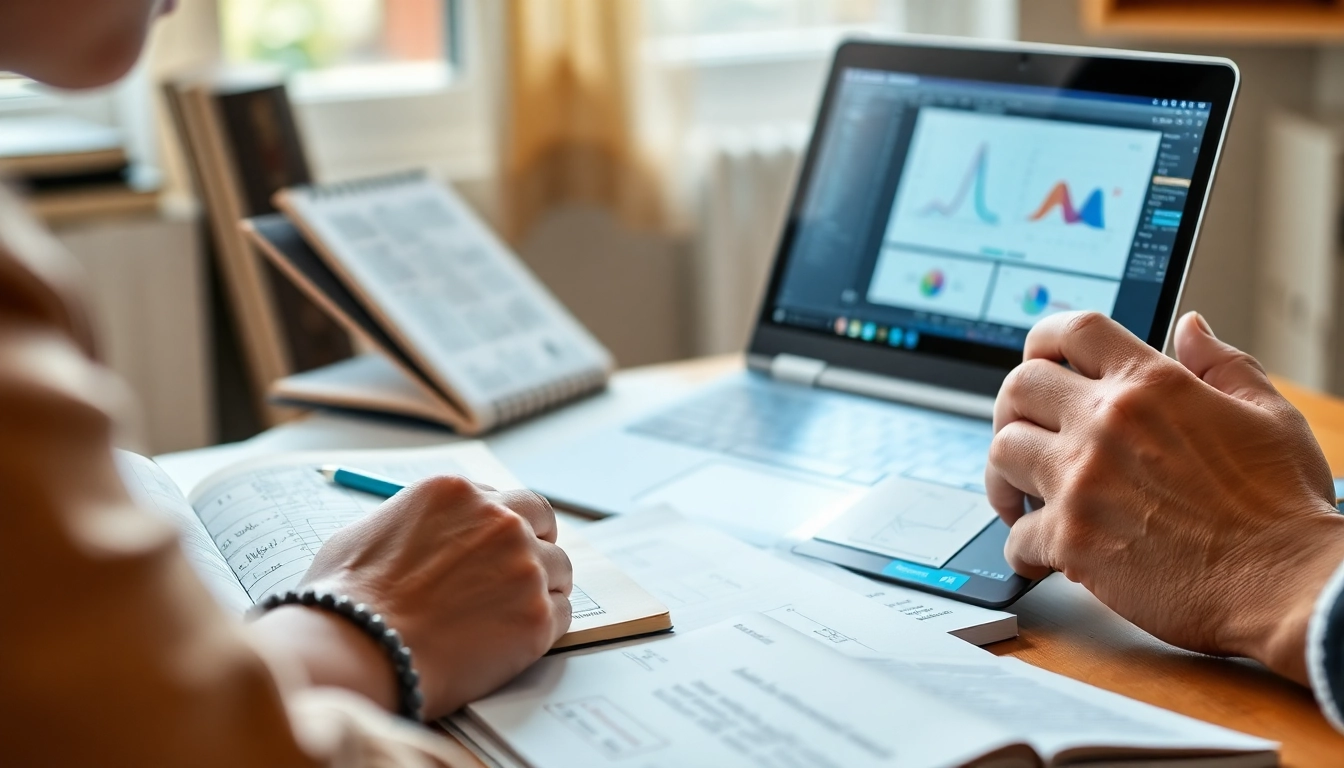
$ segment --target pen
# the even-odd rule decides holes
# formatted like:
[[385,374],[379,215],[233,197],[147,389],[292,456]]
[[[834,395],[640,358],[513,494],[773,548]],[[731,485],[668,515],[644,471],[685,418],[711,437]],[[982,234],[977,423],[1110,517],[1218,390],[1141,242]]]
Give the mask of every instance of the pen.
[[333,465],[325,465],[316,469],[322,476],[337,485],[383,497],[390,497],[404,488],[404,484],[369,473]]

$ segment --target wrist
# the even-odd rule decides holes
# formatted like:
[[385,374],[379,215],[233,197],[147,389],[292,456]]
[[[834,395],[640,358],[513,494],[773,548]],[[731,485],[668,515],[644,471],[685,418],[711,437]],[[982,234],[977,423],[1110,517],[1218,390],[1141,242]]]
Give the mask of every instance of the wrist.
[[1308,686],[1307,660],[1308,628],[1321,594],[1335,572],[1344,562],[1344,517],[1330,509],[1291,539],[1287,547],[1279,551],[1279,563],[1264,571],[1262,577],[1273,581],[1264,592],[1258,611],[1254,611],[1257,625],[1248,645],[1246,655],[1259,661],[1277,673]]
[[343,617],[329,612],[300,605],[285,605],[269,611],[250,625],[254,638],[268,648],[280,650],[302,666],[311,686],[340,687],[363,695],[384,709],[395,712],[398,705],[398,690],[394,668],[384,649],[371,637]]

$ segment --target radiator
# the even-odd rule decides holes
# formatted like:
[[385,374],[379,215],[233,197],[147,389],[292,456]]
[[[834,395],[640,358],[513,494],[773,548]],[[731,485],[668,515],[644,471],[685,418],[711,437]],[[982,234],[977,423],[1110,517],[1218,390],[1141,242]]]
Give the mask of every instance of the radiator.
[[691,155],[696,171],[696,209],[691,266],[692,337],[696,354],[711,354],[743,350],[757,314],[797,176],[799,162],[807,140],[808,130],[803,124],[746,130],[721,130],[696,137]]

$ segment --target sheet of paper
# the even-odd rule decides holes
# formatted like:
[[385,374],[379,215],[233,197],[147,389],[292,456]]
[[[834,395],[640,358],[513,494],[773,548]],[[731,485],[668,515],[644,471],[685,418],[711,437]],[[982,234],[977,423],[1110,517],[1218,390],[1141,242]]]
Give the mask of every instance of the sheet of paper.
[[884,608],[858,594],[827,581],[705,525],[687,519],[663,507],[614,518],[583,527],[583,536],[670,609],[675,631],[684,632],[708,626],[745,612],[767,612],[793,626],[826,625],[815,637],[882,649],[885,654],[910,654],[977,659],[987,653],[952,636],[927,629],[916,620]]
[[1011,657],[995,657],[982,664],[912,659],[870,659],[866,660],[901,681],[962,712],[998,723],[1027,741],[1047,759],[1077,749],[1115,756],[1126,749],[1183,753],[1205,750],[1273,751],[1277,744],[1179,715],[1035,667]]
[[468,715],[534,768],[588,768],[605,765],[672,766],[746,765],[806,768],[958,765],[1011,744],[1012,736],[995,724],[982,722],[807,640],[767,616],[749,614],[698,631],[652,643],[586,655],[546,658],[496,694],[468,706]]
[[882,481],[858,502],[834,518],[816,534],[816,538],[929,566],[942,567],[975,536],[997,517],[984,494],[896,476]]
[[530,768],[510,753],[508,749],[501,744],[467,716],[463,711],[437,721],[439,725],[455,738],[488,768]]
[[539,390],[575,378],[603,376],[612,364],[608,354],[458,197],[437,180],[407,177],[331,193],[295,194],[292,202],[339,260],[342,272],[376,305],[376,311],[398,329],[432,375],[451,378],[452,390],[481,411],[513,398],[530,397]]
[[234,576],[255,602],[269,593],[295,588],[323,542],[334,532],[376,508],[384,499],[329,483],[315,471],[322,464],[340,464],[409,483],[432,474],[459,474],[500,489],[520,487],[518,482],[481,443],[471,442],[436,448],[389,451],[319,452],[261,459],[232,466],[198,484],[190,502]]
[[779,550],[772,553],[786,562],[855,592],[914,619],[927,627],[950,634],[977,645],[983,645],[1018,636],[1017,617],[1012,613],[984,608],[893,584],[870,579],[833,564]]
[[254,603],[234,576],[215,543],[182,493],[161,468],[148,458],[125,451],[116,451],[117,465],[132,496],[145,510],[159,514],[173,523],[180,531],[180,540],[185,556],[207,589],[224,608],[240,615]]
[[1009,658],[1000,658],[942,632],[931,631],[928,623],[887,608],[879,599],[866,598],[803,569],[662,508],[624,516],[585,527],[583,535],[670,607],[679,632],[707,626],[744,611],[759,611],[821,645],[848,656],[871,663],[964,711],[973,711],[997,722],[1009,723],[1043,752],[1053,752],[1087,743],[1153,748],[1221,744],[1226,749],[1265,749],[1273,745],[1117,696]]

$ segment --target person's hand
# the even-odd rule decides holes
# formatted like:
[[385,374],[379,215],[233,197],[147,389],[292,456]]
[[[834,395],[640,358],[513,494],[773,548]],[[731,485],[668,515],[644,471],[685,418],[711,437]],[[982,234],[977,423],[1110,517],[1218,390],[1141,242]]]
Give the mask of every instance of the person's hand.
[[[427,718],[442,716],[498,687],[543,655],[570,626],[572,571],[567,555],[554,544],[557,531],[553,510],[542,497],[527,491],[497,492],[452,475],[422,481],[397,494],[372,514],[340,530],[325,542],[305,577],[304,584],[347,595],[378,610],[412,650],[414,664],[420,672]],[[262,632],[299,650],[310,675],[320,682],[353,688],[390,707],[393,688],[389,663],[371,641],[340,625],[344,620],[313,609],[283,607],[258,620]],[[371,664],[378,678],[372,685],[362,668]]]
[[1084,585],[1115,611],[1165,641],[1203,653],[1254,657],[1293,679],[1305,681],[1305,631],[1315,598],[1344,558],[1344,518],[1335,512],[1331,472],[1302,415],[1278,393],[1254,358],[1216,339],[1202,318],[1192,313],[1181,318],[1174,337],[1179,363],[1152,349],[1115,322],[1099,313],[1067,313],[1045,319],[1028,334],[1023,363],[1008,376],[997,399],[986,485],[991,504],[1011,529],[1004,554],[1016,572],[1035,579],[1055,570]]

